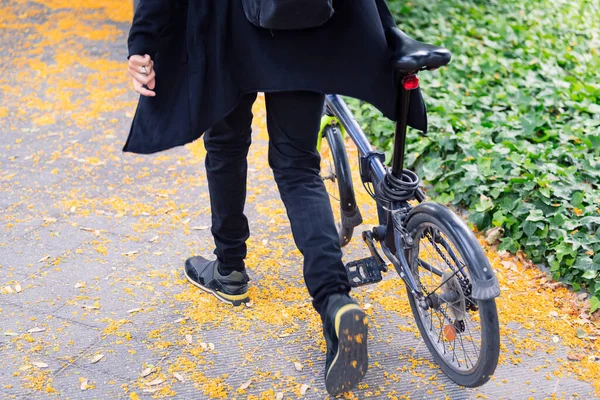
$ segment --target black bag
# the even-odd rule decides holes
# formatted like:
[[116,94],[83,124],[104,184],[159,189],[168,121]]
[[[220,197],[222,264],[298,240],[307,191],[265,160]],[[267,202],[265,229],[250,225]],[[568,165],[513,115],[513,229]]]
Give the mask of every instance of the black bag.
[[276,30],[292,30],[314,28],[322,25],[330,19],[334,12],[332,0],[242,0],[245,13],[248,20],[257,27]]

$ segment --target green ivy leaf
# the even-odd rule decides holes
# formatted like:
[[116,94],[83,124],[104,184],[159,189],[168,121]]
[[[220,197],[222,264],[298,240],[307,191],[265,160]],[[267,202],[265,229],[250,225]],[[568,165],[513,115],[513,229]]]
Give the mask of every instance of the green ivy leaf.
[[600,268],[597,264],[594,263],[592,259],[588,256],[582,256],[584,257],[579,257],[573,265],[573,268],[576,269],[586,271],[598,271]]
[[454,194],[454,192],[452,192],[448,193],[442,194],[436,197],[435,200],[436,201],[442,204],[451,204],[455,197]]
[[591,280],[595,279],[598,275],[598,271],[588,270],[581,276],[585,279]]
[[542,229],[544,226],[544,224],[540,222],[532,222],[528,220],[526,220],[521,226],[524,232],[527,236],[533,236],[535,232],[539,229]]
[[581,328],[577,328],[576,330],[576,334],[577,338],[582,339],[584,339],[588,337],[588,335],[585,331],[585,330]]
[[494,208],[494,204],[491,198],[488,197],[482,194],[481,196],[480,194],[480,200],[478,204],[476,205],[475,210],[478,212],[485,212],[493,209]]
[[432,181],[442,175],[443,171],[441,167],[443,162],[440,158],[433,158],[426,163],[423,167],[424,175],[425,173],[425,178]]
[[569,256],[573,254],[572,250],[568,244],[563,242],[556,246],[554,250],[555,250],[556,257],[559,262],[563,260],[564,257]]
[[518,244],[513,238],[509,237],[505,237],[500,240],[501,242],[498,247],[498,251],[502,251],[504,250],[515,253],[519,250],[519,246]]
[[584,208],[583,203],[582,203],[584,199],[585,195],[583,192],[579,191],[575,192],[574,192],[571,199],[571,203],[574,207],[583,208]]
[[[469,220],[481,230],[500,225],[506,230],[500,247],[514,252],[522,247],[527,256],[549,265],[554,276],[563,278],[575,288],[582,287],[600,296],[600,281],[587,271],[600,271],[600,217],[598,210],[600,168],[600,93],[597,84],[597,59],[584,56],[596,52],[594,41],[584,32],[600,32],[600,22],[586,0],[572,0],[566,8],[563,2],[518,2],[513,1],[485,2],[478,1],[446,2],[388,0],[391,11],[403,28],[417,39],[445,46],[456,54],[448,68],[421,74],[421,86],[428,108],[429,131],[426,137],[410,129],[407,138],[407,161],[441,200],[462,207],[470,210]],[[373,144],[391,158],[394,125],[372,106],[357,100],[348,100]]]
[[593,313],[599,309],[600,309],[600,299],[598,296],[594,296],[590,298],[590,312]]
[[547,219],[546,218],[541,210],[537,209],[534,209],[533,211],[532,209],[529,215],[526,219],[526,221],[531,221],[535,222],[540,221],[544,221]]

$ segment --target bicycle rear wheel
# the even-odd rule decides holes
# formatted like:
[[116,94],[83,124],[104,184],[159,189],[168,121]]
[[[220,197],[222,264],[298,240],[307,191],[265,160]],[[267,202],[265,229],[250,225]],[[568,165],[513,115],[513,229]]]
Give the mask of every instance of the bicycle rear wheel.
[[334,217],[338,229],[339,241],[342,248],[350,242],[353,234],[354,228],[362,223],[362,218],[356,203],[350,168],[342,134],[337,126],[330,125],[325,128],[324,133],[325,143],[321,143],[320,153],[321,157],[321,176],[331,200]]
[[[423,339],[436,362],[447,376],[459,385],[467,387],[477,387],[486,383],[494,372],[498,362],[500,342],[497,309],[494,299],[484,300],[476,300],[471,297],[472,283],[470,272],[474,267],[491,268],[488,262],[485,266],[477,265],[473,254],[480,251],[483,256],[483,251],[473,234],[465,236],[460,230],[449,230],[439,221],[447,216],[442,214],[424,212],[415,215],[409,219],[406,228],[410,234],[415,245],[406,255],[414,276],[424,295],[430,297],[420,302],[409,291],[408,295],[412,311]],[[460,251],[466,247],[469,251]]]

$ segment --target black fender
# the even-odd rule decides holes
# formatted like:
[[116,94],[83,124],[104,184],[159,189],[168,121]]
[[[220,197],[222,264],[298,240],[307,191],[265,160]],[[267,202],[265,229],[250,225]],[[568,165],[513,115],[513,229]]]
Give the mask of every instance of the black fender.
[[408,214],[405,224],[410,234],[411,225],[411,221],[417,221],[420,214],[427,214],[437,220],[441,226],[440,227],[448,233],[453,233],[460,253],[469,261],[469,271],[472,282],[472,297],[477,300],[485,300],[492,299],[500,295],[500,289],[498,281],[488,259],[475,236],[464,221],[457,215],[445,206],[437,203],[429,202],[425,202],[417,205]]
[[354,228],[362,223],[362,217],[356,202],[351,171],[346,150],[344,145],[344,141],[340,130],[337,126],[329,125],[324,128],[323,135],[327,138],[327,142],[331,150],[336,166],[337,180],[340,193],[340,203],[342,218],[342,223],[345,228]]

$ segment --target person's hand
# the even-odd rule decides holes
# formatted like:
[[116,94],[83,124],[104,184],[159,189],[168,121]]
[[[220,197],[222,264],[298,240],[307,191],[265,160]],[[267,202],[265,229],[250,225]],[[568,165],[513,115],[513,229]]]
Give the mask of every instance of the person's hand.
[[138,93],[144,96],[154,97],[156,94],[153,90],[155,87],[155,78],[154,63],[148,54],[143,56],[139,55],[134,55],[130,56],[128,65],[129,67],[129,72],[132,77],[134,90]]

